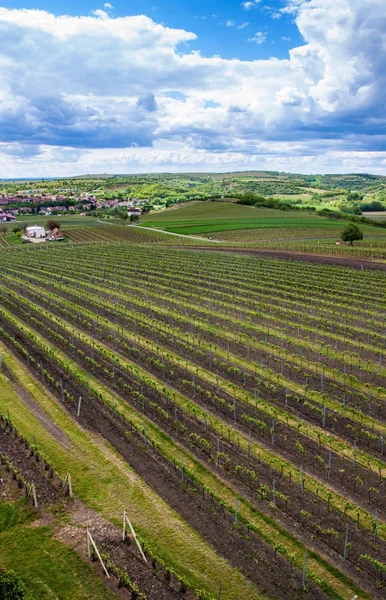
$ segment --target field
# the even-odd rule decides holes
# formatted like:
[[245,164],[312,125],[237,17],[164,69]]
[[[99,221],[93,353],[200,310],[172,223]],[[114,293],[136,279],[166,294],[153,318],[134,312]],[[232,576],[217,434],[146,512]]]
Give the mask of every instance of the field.
[[290,228],[322,228],[335,229],[341,225],[332,220],[321,218],[310,212],[287,211],[283,212],[277,210],[251,207],[235,204],[212,202],[197,202],[181,205],[158,214],[150,214],[141,218],[141,225],[149,227],[153,227],[174,233],[187,234],[197,234],[240,230]]
[[181,205],[157,214],[150,214],[141,218],[141,227],[148,227],[174,234],[196,237],[209,237],[219,247],[238,248],[256,250],[276,250],[296,256],[298,253],[385,261],[386,257],[386,229],[359,223],[364,235],[364,239],[352,246],[339,243],[341,231],[348,224],[344,220],[322,217],[311,211],[284,211],[218,202],[196,202]]
[[[386,562],[385,425],[386,419],[385,272],[270,259],[227,252],[211,253],[189,248],[200,242],[140,227],[111,225],[88,227],[83,222],[66,228],[69,242],[1,250],[0,329],[1,370],[0,473],[10,491],[17,481],[21,490],[34,481],[40,509],[26,508],[8,492],[5,512],[6,542],[0,545],[0,565],[15,570],[38,599],[88,597],[80,582],[95,586],[95,598],[238,600],[359,599],[384,598]],[[204,226],[208,219],[244,221],[257,213],[267,225],[252,231],[318,232],[335,231],[336,222],[297,212],[291,214],[227,204],[224,219],[219,218],[218,203],[199,203],[146,218],[146,224],[182,230],[193,217]],[[50,571],[44,569],[44,552],[64,552],[58,544],[70,545],[72,588]],[[111,572],[122,586],[107,581],[95,565],[87,564],[85,526],[89,524]],[[149,559],[145,566],[133,544],[125,546],[119,533],[126,508]],[[75,500],[63,497],[63,480],[70,471]],[[10,543],[16,535],[25,538],[25,560]],[[40,566],[36,571],[24,567],[33,555]],[[198,206],[208,212],[196,219]],[[382,241],[382,229],[372,228]],[[31,531],[27,519],[38,524]]]

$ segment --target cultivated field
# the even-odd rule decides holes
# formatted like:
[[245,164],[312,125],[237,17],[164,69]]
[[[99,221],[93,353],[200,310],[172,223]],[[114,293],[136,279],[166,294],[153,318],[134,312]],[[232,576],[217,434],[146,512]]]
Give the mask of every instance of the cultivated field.
[[172,233],[204,237],[211,237],[218,247],[243,248],[280,251],[284,253],[298,253],[386,261],[386,229],[366,224],[358,224],[364,233],[364,239],[352,246],[340,243],[340,233],[348,223],[344,220],[321,217],[311,211],[284,211],[226,203],[212,202],[196,202],[177,206],[158,214],[150,214],[141,218],[141,226],[154,228]]
[[[386,566],[385,424],[386,420],[385,273],[379,272],[163,246],[171,240],[178,245],[184,238],[128,226],[116,228],[114,239],[87,238],[83,228],[67,230],[71,243],[1,251],[0,338],[2,357],[0,411],[0,450],[18,476],[21,487],[35,481],[38,501],[51,507],[58,504],[56,493],[47,484],[47,472],[63,480],[70,471],[76,499],[110,525],[95,531],[110,570],[126,585],[99,592],[152,600],[180,597],[214,600],[319,599],[383,598]],[[150,561],[147,571],[140,571],[136,554],[126,555],[114,526],[119,526],[126,508]],[[14,568],[39,592],[39,600],[56,593],[47,575],[45,589],[31,570],[29,577],[15,564]],[[43,470],[33,472],[24,458],[26,445]],[[234,205],[234,217],[256,209]],[[92,230],[104,236],[115,228],[105,226]],[[315,231],[324,227],[322,218],[308,216],[317,223]],[[84,596],[64,593],[58,597],[79,599]],[[7,565],[13,561],[0,544]]]

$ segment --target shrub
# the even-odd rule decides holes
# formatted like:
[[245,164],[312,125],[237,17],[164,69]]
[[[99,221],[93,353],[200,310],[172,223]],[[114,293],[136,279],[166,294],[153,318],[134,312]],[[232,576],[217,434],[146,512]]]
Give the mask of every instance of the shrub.
[[3,600],[32,600],[31,596],[28,594],[27,589],[24,584],[19,578],[16,574],[11,571],[4,572],[0,571],[0,598]]

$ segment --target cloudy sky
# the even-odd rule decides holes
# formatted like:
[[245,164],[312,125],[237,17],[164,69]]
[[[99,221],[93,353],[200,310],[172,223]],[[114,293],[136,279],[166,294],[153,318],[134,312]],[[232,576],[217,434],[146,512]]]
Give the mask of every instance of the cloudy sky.
[[12,0],[0,6],[0,177],[171,171],[217,171],[261,169],[311,173],[334,172],[368,172],[386,174],[386,0],[179,0],[114,0],[105,3],[94,0]]

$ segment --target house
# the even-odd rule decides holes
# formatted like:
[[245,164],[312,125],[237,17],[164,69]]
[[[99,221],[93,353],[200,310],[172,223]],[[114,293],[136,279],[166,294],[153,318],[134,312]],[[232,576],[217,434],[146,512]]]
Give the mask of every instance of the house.
[[50,241],[61,241],[65,239],[64,236],[63,232],[59,229],[58,228],[54,228],[54,229],[49,232],[48,231],[47,240]]
[[25,232],[27,238],[32,239],[30,238],[37,239],[45,239],[46,237],[46,233],[44,227],[38,226],[34,225],[36,226],[32,226],[26,227]]
[[129,207],[127,213],[127,214],[129,217],[133,215],[141,216],[142,214],[142,210],[138,208],[134,207]]
[[0,222],[16,221],[15,220],[15,216],[12,215],[7,213],[0,212]]

